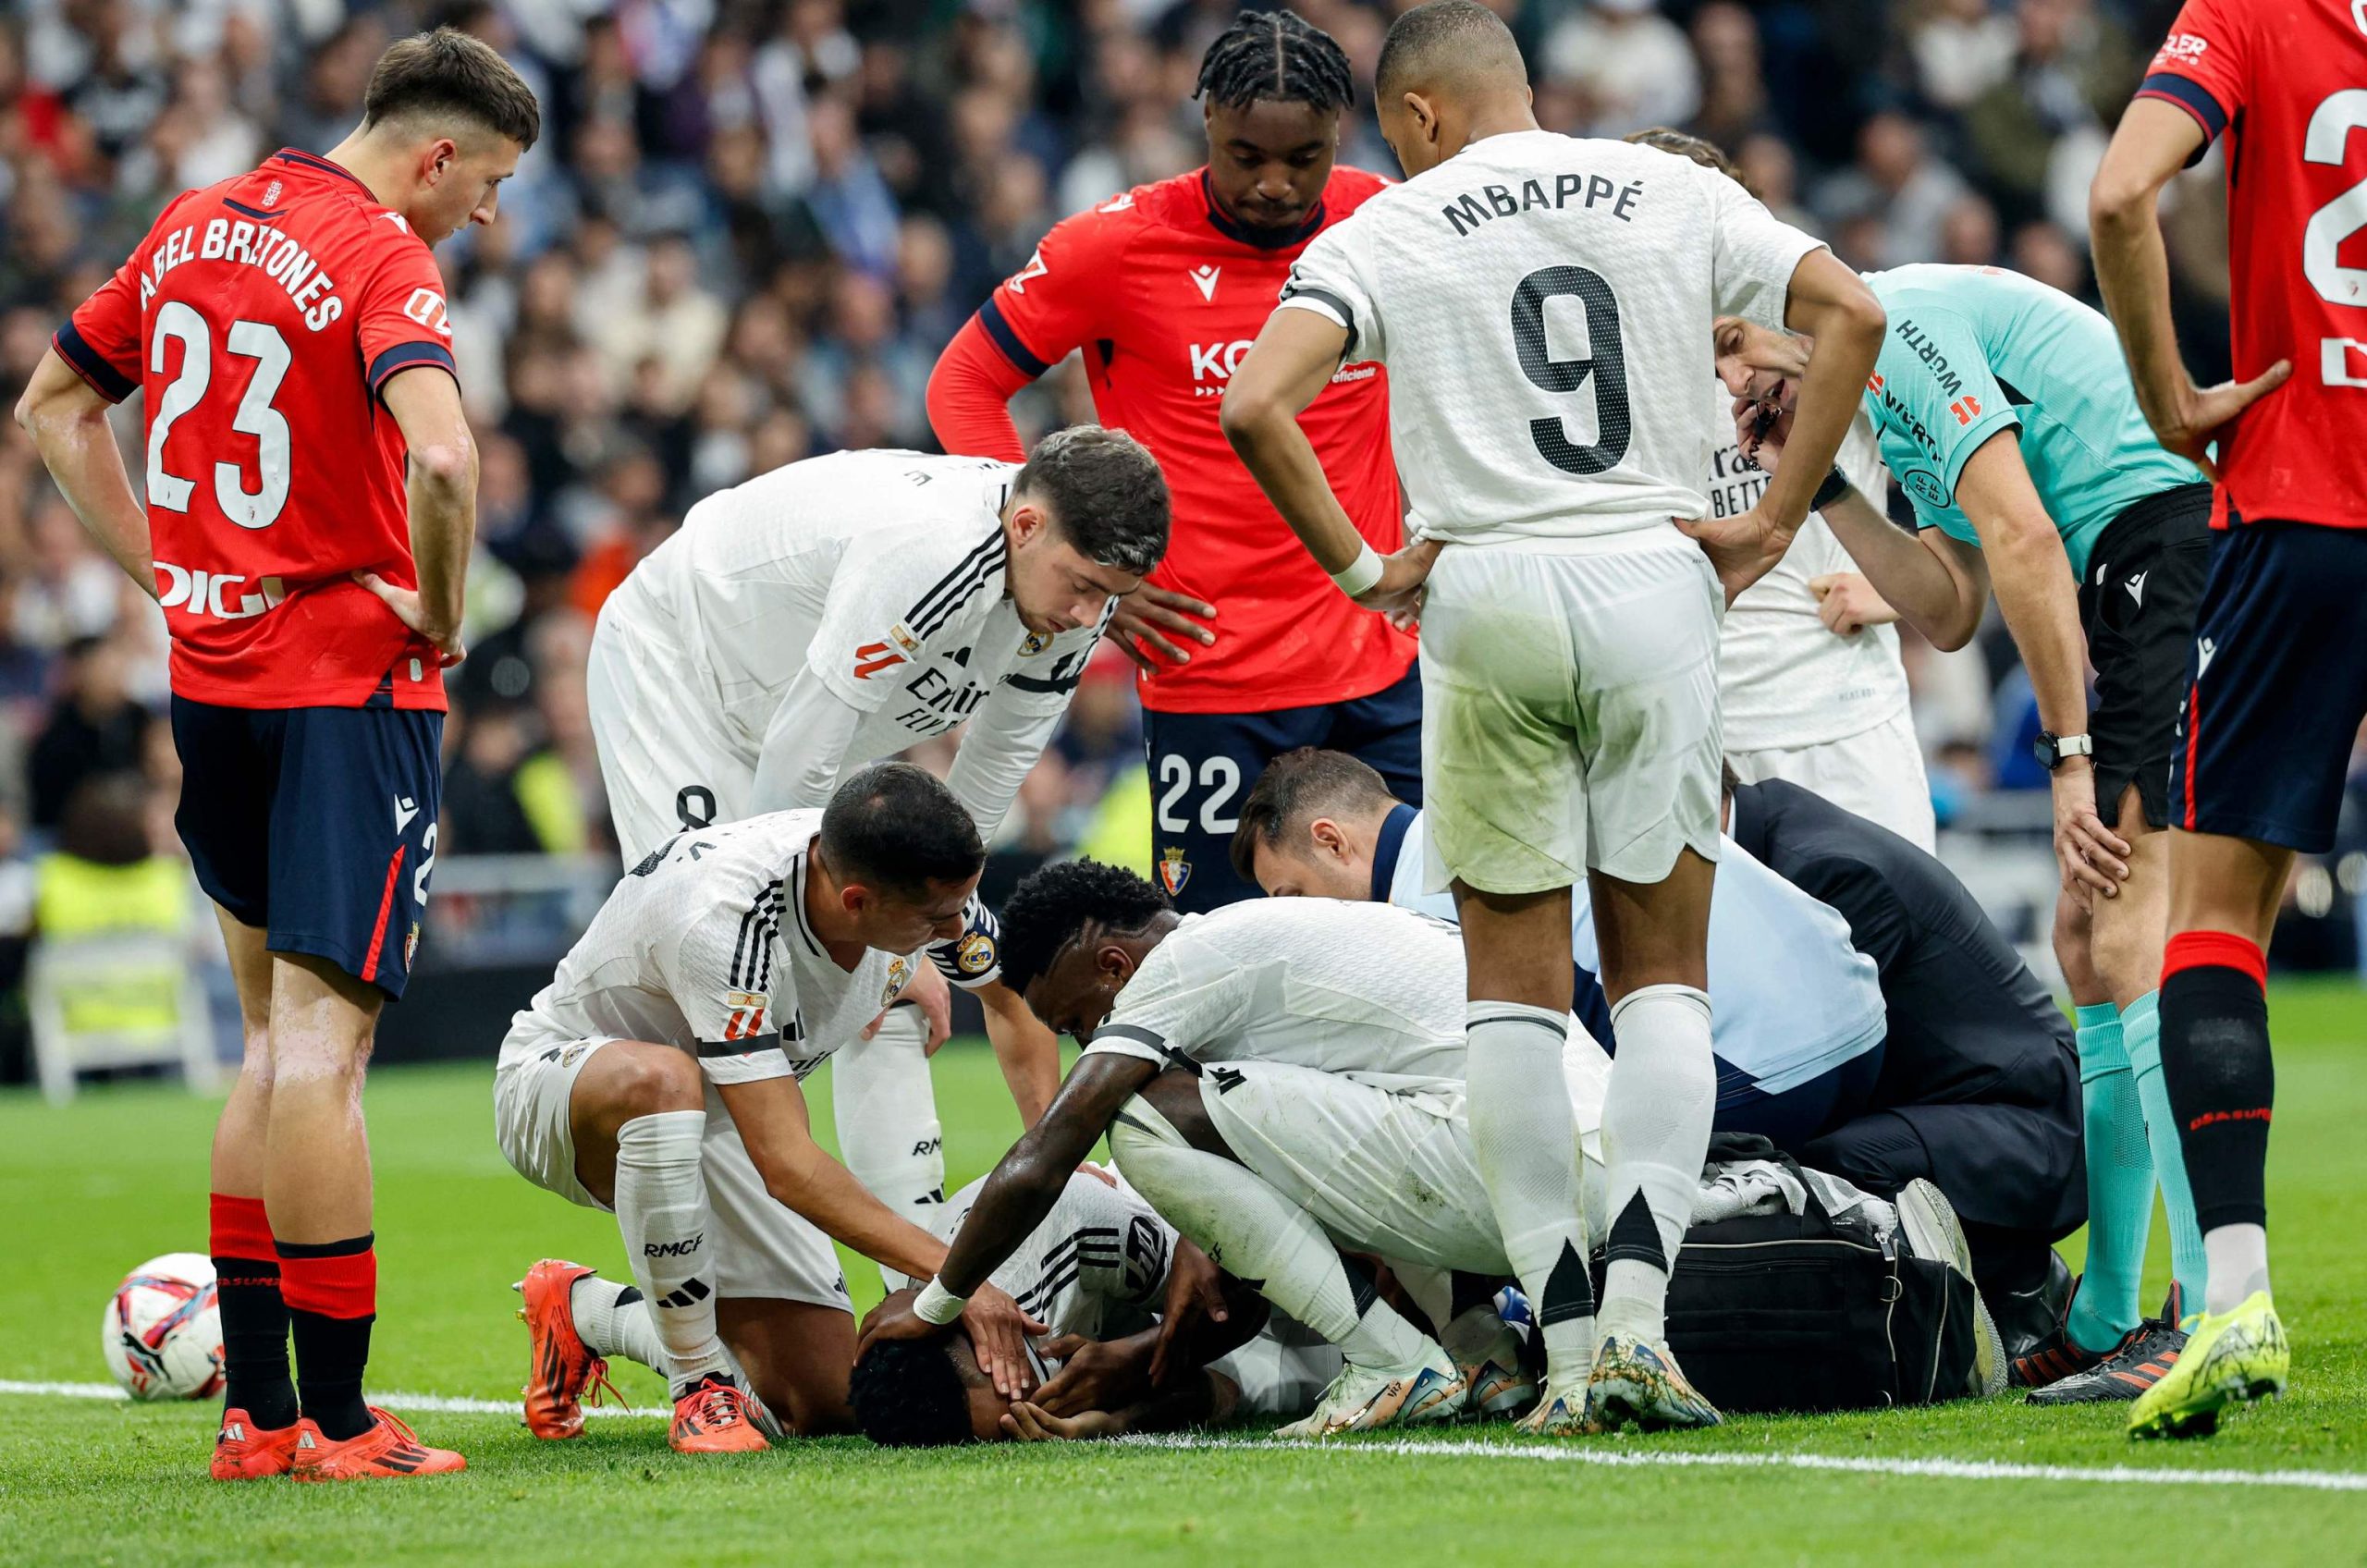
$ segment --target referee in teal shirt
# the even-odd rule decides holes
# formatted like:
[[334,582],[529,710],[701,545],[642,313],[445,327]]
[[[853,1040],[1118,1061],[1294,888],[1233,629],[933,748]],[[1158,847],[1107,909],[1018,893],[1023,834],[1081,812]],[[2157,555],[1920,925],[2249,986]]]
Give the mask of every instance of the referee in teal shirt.
[[[2023,1383],[2052,1386],[2042,1403],[2136,1397],[2142,1382],[2129,1369],[2166,1364],[2181,1337],[2177,1292],[2159,1318],[2143,1318],[2137,1294],[2156,1177],[2170,1217],[2176,1277],[2187,1298],[2201,1302],[2204,1260],[2160,1068],[2156,994],[2165,937],[2170,771],[2198,604],[2209,564],[2211,491],[2199,468],[2160,448],[2143,419],[2108,319],[2062,292],[1998,268],[1914,264],[1865,277],[1888,313],[1887,337],[1863,398],[1887,462],[1915,510],[1913,533],[1891,525],[1882,497],[1859,495],[1837,469],[1816,496],[1818,508],[1875,590],[1942,650],[1969,642],[1993,593],[2030,677],[2042,727],[2037,750],[2053,780],[2054,842],[2064,878],[2054,938],[2079,1011],[2091,1236],[2088,1268],[2057,1339],[2016,1365]],[[1808,341],[1728,317],[1715,324],[1718,373],[1732,393],[1742,449],[1769,470],[1779,464]],[[1708,546],[1732,594],[1754,580],[1790,541],[1735,535],[1729,521],[1686,525]],[[2091,663],[2098,678],[2091,715],[2084,670]]]

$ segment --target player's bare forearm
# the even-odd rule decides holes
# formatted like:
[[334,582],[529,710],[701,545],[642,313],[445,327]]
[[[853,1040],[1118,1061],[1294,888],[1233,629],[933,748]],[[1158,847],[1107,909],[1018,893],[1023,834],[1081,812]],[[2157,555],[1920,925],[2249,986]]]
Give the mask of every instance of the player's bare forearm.
[[149,521],[131,486],[107,418],[110,405],[52,349],[44,354],[14,410],[17,421],[26,431],[64,498],[89,533],[141,589],[153,599],[157,594]]
[[1089,1053],[1081,1059],[1043,1116],[1026,1131],[988,1176],[936,1273],[944,1289],[957,1296],[971,1295],[1045,1218],[1095,1144],[1106,1133],[1121,1107],[1157,1072],[1154,1063],[1117,1053]]
[[1977,629],[1984,604],[1984,585],[1965,582],[1926,542],[1931,531],[1912,535],[1895,525],[1855,486],[1820,514],[1875,592],[1934,645],[1950,651],[1964,645]]
[[1222,1423],[1238,1403],[1238,1390],[1223,1376],[1202,1369],[1115,1413],[1121,1435],[1176,1431]]
[[411,539],[422,625],[413,628],[441,646],[456,641],[461,621],[467,568],[473,545],[478,460],[476,447],[462,409],[458,384],[437,367],[424,366],[397,374],[384,386],[382,398],[403,434],[409,463],[406,487]]
[[2193,386],[2177,344],[2166,252],[2158,219],[2158,200],[2162,189],[2201,144],[2202,129],[2183,109],[2141,98],[2128,104],[2091,187],[2091,230],[2098,285],[2128,356],[2137,396],[2150,425],[2165,440],[2181,430]]
[[1801,259],[1792,278],[1786,302],[1785,325],[1815,339],[1785,446],[1786,460],[1772,477],[1758,506],[1783,530],[1794,533],[1808,516],[1814,495],[1831,471],[1879,354],[1887,322],[1883,307],[1858,276],[1828,251],[1819,250]]
[[1327,572],[1337,574],[1358,559],[1366,544],[1331,489],[1317,454],[1296,421],[1338,368],[1348,341],[1345,331],[1328,319],[1306,309],[1276,309],[1228,384],[1220,412],[1220,426],[1229,443],[1288,525]]
[[879,1264],[922,1279],[937,1271],[944,1257],[943,1243],[880,1202],[813,1140],[803,1091],[793,1079],[783,1077],[720,1087],[720,1095],[770,1195],[840,1243]]
[[1027,1009],[1020,997],[998,981],[975,992],[984,1012],[988,1038],[1024,1128],[1031,1128],[1040,1121],[1060,1088],[1059,1038]]

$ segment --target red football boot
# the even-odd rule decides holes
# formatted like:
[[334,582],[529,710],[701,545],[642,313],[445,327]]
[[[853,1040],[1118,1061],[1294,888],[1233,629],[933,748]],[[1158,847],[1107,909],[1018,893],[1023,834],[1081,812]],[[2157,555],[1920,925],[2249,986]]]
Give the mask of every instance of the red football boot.
[[588,1390],[595,1405],[604,1390],[613,1397],[618,1392],[608,1379],[607,1363],[583,1344],[570,1312],[573,1282],[597,1271],[565,1260],[546,1259],[537,1263],[516,1287],[524,1298],[518,1315],[530,1330],[530,1376],[522,1390],[524,1423],[533,1436],[553,1441],[579,1437],[585,1421],[581,1401]]
[[277,1429],[258,1429],[242,1409],[226,1409],[212,1457],[210,1471],[213,1479],[227,1481],[266,1478],[287,1474],[290,1470],[300,1422]]
[[465,1460],[457,1452],[423,1446],[408,1425],[374,1405],[369,1409],[377,1423],[355,1438],[339,1441],[328,1440],[309,1417],[299,1421],[290,1476],[297,1481],[319,1482],[420,1476],[453,1473],[465,1469]]

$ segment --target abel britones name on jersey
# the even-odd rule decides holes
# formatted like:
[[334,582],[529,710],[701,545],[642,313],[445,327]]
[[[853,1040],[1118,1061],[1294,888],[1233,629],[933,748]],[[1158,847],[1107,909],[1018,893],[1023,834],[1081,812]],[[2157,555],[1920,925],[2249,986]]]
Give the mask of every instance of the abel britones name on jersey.
[[317,333],[344,314],[343,300],[332,291],[336,285],[303,247],[283,232],[257,224],[215,218],[204,224],[201,241],[196,225],[188,226],[165,238],[153,250],[150,269],[142,278],[141,304],[144,312],[160,281],[169,272],[190,261],[224,261],[257,268],[285,288],[308,329]]

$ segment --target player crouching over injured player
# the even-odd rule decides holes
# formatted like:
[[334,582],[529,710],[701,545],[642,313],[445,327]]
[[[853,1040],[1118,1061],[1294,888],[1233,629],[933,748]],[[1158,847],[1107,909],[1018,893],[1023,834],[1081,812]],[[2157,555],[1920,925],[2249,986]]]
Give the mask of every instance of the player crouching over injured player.
[[[1339,1346],[1346,1364],[1311,1413],[1280,1435],[1306,1437],[1513,1412],[1539,1401],[1514,1339],[1489,1302],[1512,1268],[1474,1156],[1465,1101],[1464,947],[1451,925],[1391,906],[1320,900],[1253,901],[1184,918],[1132,872],[1084,862],[1049,867],[1023,882],[1005,908],[1005,971],[1045,1023],[1087,1041],[1059,1097],[984,1183],[937,1277],[910,1303],[889,1303],[873,1318],[865,1345],[932,1337],[964,1310],[964,1298],[1020,1252],[1061,1196],[1074,1163],[1105,1131],[1122,1171],[1165,1219],[1283,1314]],[[1904,1230],[1920,1230],[1938,1273],[1956,1272],[1958,1353],[1947,1371],[1916,1386],[1954,1391],[2003,1379],[1993,1339],[1976,1354],[1969,1270],[1944,1201],[1927,1182],[1914,1187],[1915,1221],[1850,1188],[1766,1161],[1719,1170],[1690,1206],[1694,1219],[1755,1209],[1760,1198],[1797,1191],[1803,1214],[1868,1209],[1867,1252]],[[1606,1204],[1600,1133],[1610,1061],[1582,1028],[1572,1028],[1562,1056],[1584,1208],[1600,1234]],[[1643,1393],[1598,1383],[1584,1416],[1590,1430],[1657,1424],[1673,1399],[1709,1408],[1669,1357],[1659,1360],[1666,1383]],[[1444,1331],[1435,1336],[1379,1296],[1372,1276],[1341,1257],[1342,1247],[1386,1261]],[[1555,1291],[1591,1301],[1586,1263]],[[1456,1272],[1481,1287],[1456,1291]]]
[[[1888,1197],[1919,1176],[1938,1184],[1964,1221],[1977,1280],[2011,1355],[2022,1355],[2058,1331],[2071,1279],[2050,1247],[2084,1219],[2079,1067],[2064,1015],[1964,888],[1936,859],[1890,831],[1787,782],[1739,787],[1727,777],[1725,856],[1712,894],[1708,960],[1719,1084],[1714,1131],[1763,1136],[1804,1164]],[[1393,797],[1380,775],[1344,753],[1303,749],[1270,764],[1244,802],[1233,852],[1243,874],[1274,895],[1371,900],[1452,920],[1451,900],[1422,890],[1424,814]],[[1572,925],[1576,1016],[1607,1040],[1595,929],[1582,902]]]
[[[973,1440],[1071,1440],[1305,1415],[1342,1366],[1339,1351],[1285,1319],[1272,1318],[1256,1290],[1223,1273],[1133,1192],[1074,1173],[1048,1216],[994,1274],[994,1281],[1053,1332],[1030,1353],[1052,1370],[1032,1400],[1011,1399],[980,1367],[967,1337],[871,1341],[854,1367],[851,1395],[857,1425],[865,1435],[887,1446],[939,1446]],[[929,1221],[932,1233],[950,1240],[986,1184],[983,1178],[963,1189]],[[912,1280],[890,1294],[882,1311],[907,1307],[922,1283]],[[1161,1317],[1187,1326],[1162,1341]]]
[[[532,1340],[526,1424],[540,1438],[573,1438],[582,1428],[581,1395],[605,1375],[605,1357],[619,1354],[668,1375],[675,1405],[668,1442],[682,1452],[760,1451],[783,1424],[803,1434],[843,1429],[855,1327],[832,1240],[888,1268],[921,1275],[940,1266],[943,1243],[877,1199],[813,1141],[801,1081],[906,990],[919,968],[908,953],[961,936],[985,856],[973,819],[943,783],[911,765],[883,762],[854,774],[822,810],[786,811],[678,834],[631,869],[547,985],[516,1018],[501,1049],[494,1095],[502,1153],[530,1181],[575,1203],[615,1211],[632,1272],[630,1287],[601,1280],[582,1266],[546,1259],[521,1282]],[[989,1363],[1001,1355],[1024,1385],[1024,1332],[1041,1329],[989,1288],[963,1317]]]

